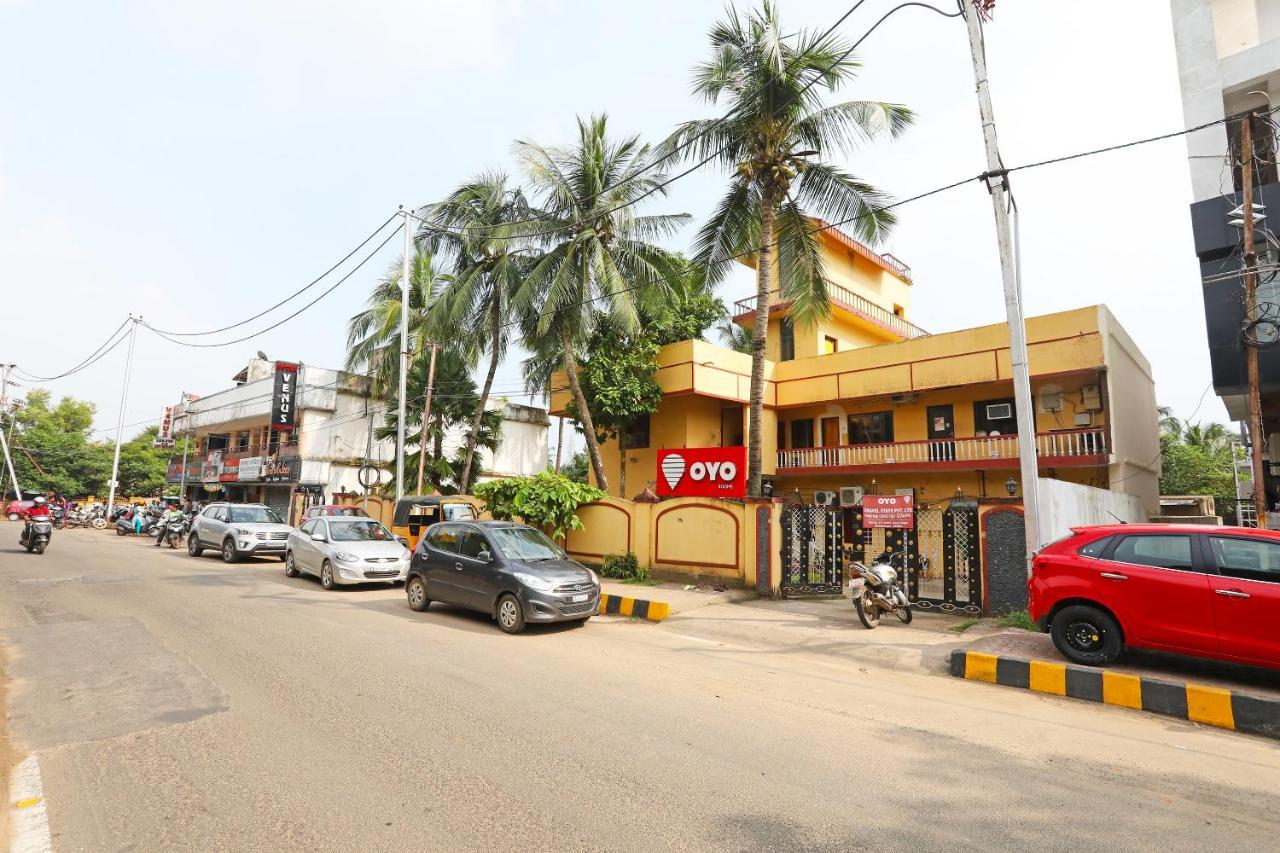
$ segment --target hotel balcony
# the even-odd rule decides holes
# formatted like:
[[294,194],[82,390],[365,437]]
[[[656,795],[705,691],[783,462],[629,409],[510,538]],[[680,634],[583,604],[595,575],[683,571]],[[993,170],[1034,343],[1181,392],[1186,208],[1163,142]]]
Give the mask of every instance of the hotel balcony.
[[[844,446],[829,446],[777,451],[777,474],[808,474],[838,471],[866,471],[1016,468],[1018,464],[1018,435],[1001,435]],[[1045,466],[1076,467],[1108,464],[1106,430],[1090,429],[1043,432],[1036,435],[1035,444],[1040,464]]]
[[[912,339],[925,337],[930,334],[914,324],[845,287],[828,281],[827,288],[830,303],[833,308],[842,309],[866,323],[897,339]],[[734,319],[740,323],[754,316],[758,297],[752,296],[735,302]],[[779,311],[790,303],[783,301],[771,301],[770,311]],[[778,291],[774,291],[771,298],[775,300],[780,296]]]

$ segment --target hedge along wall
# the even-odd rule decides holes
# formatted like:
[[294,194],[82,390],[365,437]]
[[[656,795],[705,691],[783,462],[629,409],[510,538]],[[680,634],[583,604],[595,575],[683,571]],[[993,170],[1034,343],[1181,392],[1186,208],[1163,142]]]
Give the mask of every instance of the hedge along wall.
[[654,504],[638,503],[610,497],[579,507],[578,514],[584,529],[570,532],[564,546],[570,555],[583,562],[598,566],[608,554],[634,553],[639,563],[652,571],[715,577],[755,587],[759,568],[763,561],[769,568],[766,577],[771,589],[778,585],[778,504],[769,503],[745,503],[711,498],[674,498]]

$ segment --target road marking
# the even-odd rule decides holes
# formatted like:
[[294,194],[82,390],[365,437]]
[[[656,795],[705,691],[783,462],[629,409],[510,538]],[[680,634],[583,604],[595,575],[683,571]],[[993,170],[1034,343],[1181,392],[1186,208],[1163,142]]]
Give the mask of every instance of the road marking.
[[15,768],[10,784],[10,818],[11,834],[10,853],[50,853],[52,846],[38,760],[35,755],[30,755]]

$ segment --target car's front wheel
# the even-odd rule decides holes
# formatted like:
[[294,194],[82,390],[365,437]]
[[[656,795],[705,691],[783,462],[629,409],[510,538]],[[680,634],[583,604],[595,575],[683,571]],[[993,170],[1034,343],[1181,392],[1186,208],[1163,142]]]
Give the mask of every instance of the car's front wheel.
[[1122,630],[1114,618],[1099,608],[1089,605],[1072,605],[1064,608],[1053,617],[1050,629],[1051,636],[1057,649],[1072,662],[1092,666],[1105,665],[1115,660],[1124,649]]
[[234,542],[231,538],[227,538],[223,543],[222,552],[222,557],[225,563],[231,564],[237,562],[239,558]]
[[424,580],[418,576],[412,576],[406,584],[406,597],[410,609],[416,612],[423,612],[429,608],[431,601],[428,596]]
[[199,557],[203,552],[203,548],[196,533],[192,532],[188,538],[188,551],[190,556]]
[[327,590],[332,590],[336,586],[331,563],[326,559],[321,568],[320,581],[323,588]]
[[508,634],[515,634],[521,632],[525,627],[525,620],[522,607],[518,599],[514,595],[507,593],[498,600],[496,610],[496,619],[500,628]]
[[292,550],[285,553],[285,568],[284,572],[287,577],[294,578],[299,576],[299,571],[296,566],[294,556]]
[[10,512],[7,516],[8,520],[12,522],[20,521],[21,515],[15,512]]

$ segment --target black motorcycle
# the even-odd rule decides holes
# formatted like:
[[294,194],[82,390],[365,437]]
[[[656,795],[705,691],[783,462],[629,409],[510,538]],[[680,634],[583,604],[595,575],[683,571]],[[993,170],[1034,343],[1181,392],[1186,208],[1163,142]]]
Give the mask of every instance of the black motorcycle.
[[172,520],[165,523],[161,528],[159,534],[162,544],[167,543],[171,549],[175,549],[185,542],[188,525],[186,517],[180,520]]
[[43,554],[51,539],[53,528],[52,522],[46,518],[34,518],[26,522],[20,535],[19,544],[30,553]]

